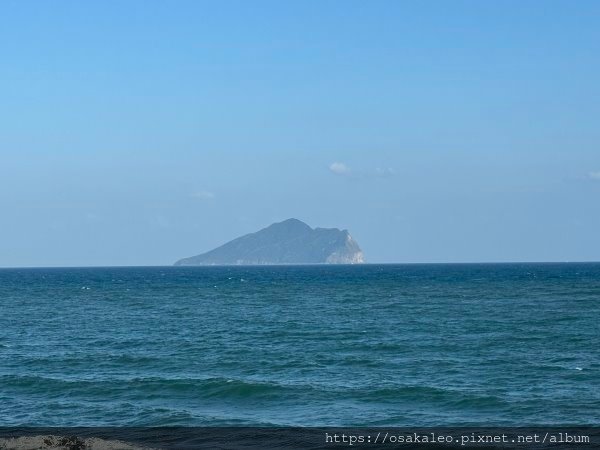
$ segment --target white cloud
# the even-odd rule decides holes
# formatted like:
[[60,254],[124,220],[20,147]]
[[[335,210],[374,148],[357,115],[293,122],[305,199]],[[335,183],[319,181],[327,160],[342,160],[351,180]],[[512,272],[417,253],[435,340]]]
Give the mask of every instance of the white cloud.
[[375,171],[376,175],[382,177],[387,177],[395,175],[395,173],[396,173],[394,169],[390,167],[386,167],[388,168],[376,168]]
[[396,175],[395,170],[391,167],[376,167],[375,169],[361,170],[363,169],[353,170],[344,163],[338,161],[329,165],[329,170],[333,173],[340,176],[350,177],[358,180],[363,179],[388,178]]
[[341,162],[334,162],[329,166],[329,170],[333,173],[337,175],[339,175],[346,176],[351,174],[351,169],[345,164]]
[[199,191],[195,192],[191,195],[194,198],[202,200],[211,200],[215,198],[215,194],[212,192],[204,190]]
[[594,172],[590,172],[588,175],[589,178],[593,180],[600,180],[600,171],[596,171]]

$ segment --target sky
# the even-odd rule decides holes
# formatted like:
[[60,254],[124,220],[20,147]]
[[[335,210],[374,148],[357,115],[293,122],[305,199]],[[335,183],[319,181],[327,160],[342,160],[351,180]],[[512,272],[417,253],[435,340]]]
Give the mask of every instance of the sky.
[[600,1],[356,1],[348,0],[258,1],[33,1],[9,0],[2,2],[0,18],[0,267],[169,265],[179,258],[202,253],[238,236],[294,216],[313,226],[348,229],[372,263],[534,261],[600,261]]

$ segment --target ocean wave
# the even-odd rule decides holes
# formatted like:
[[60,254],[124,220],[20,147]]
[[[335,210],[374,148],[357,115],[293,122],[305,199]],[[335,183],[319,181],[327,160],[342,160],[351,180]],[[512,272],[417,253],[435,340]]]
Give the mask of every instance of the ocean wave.
[[396,386],[381,388],[370,390],[362,390],[354,394],[366,402],[400,403],[405,402],[409,403],[416,402],[423,404],[439,404],[464,408],[499,407],[505,406],[506,402],[502,398],[492,395],[475,393],[463,390],[450,389],[427,386],[416,386]]
[[157,377],[147,378],[93,380],[87,379],[65,379],[34,375],[5,375],[0,377],[0,382],[7,391],[13,390],[24,391],[36,394],[42,394],[48,398],[54,398],[62,395],[75,396],[79,395],[89,397],[114,395],[118,393],[123,398],[141,398],[145,399],[183,397],[211,399],[228,399],[269,398],[283,396],[297,389],[297,387],[269,382],[222,378],[161,378]]

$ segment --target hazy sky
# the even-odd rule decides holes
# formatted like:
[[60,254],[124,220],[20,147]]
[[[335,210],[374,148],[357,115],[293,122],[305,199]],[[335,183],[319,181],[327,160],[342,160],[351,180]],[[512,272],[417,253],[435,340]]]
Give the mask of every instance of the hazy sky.
[[371,262],[528,261],[600,260],[600,2],[596,1],[257,1],[17,1],[2,1],[0,19],[0,266],[167,265],[182,257],[204,252],[230,239],[291,216],[315,226],[348,228]]

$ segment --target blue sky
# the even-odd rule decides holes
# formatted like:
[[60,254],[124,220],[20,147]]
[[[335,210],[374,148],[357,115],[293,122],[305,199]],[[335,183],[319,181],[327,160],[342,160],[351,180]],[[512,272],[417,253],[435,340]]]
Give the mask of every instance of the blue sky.
[[404,1],[256,1],[97,1],[4,1],[0,13],[0,266],[161,265],[208,250],[232,238],[289,217],[298,217],[313,226],[348,228],[372,262],[533,261],[600,260],[600,3],[596,1]]

